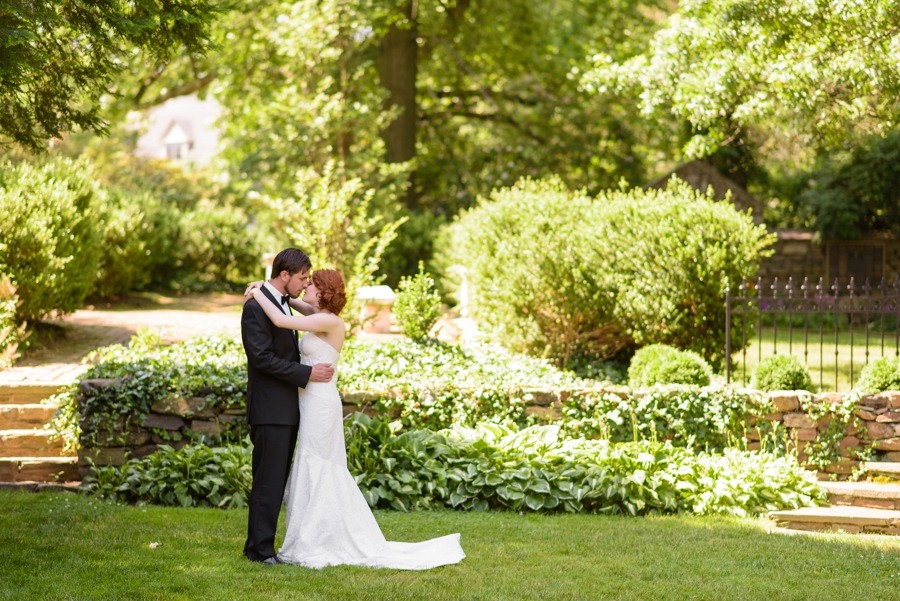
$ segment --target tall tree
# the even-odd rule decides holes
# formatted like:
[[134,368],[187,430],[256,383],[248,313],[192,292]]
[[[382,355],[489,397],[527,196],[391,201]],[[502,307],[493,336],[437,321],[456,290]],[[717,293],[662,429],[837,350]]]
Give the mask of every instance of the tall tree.
[[190,54],[203,53],[207,47],[210,23],[217,10],[212,0],[151,0],[86,2],[74,0],[0,0],[0,143],[5,138],[38,152],[46,148],[47,141],[73,129],[105,130],[103,102],[111,84],[127,63],[136,60],[158,64],[168,61],[175,51],[185,47]]
[[897,125],[900,108],[900,0],[869,0],[863,3],[840,0],[686,0],[655,36],[647,52],[625,62],[601,52],[595,59],[595,68],[584,77],[584,84],[596,90],[616,89],[638,100],[643,114],[653,117],[675,117],[689,122],[693,130],[683,150],[688,157],[706,156],[740,138],[754,138],[760,147],[771,130],[790,131],[821,151],[836,145],[850,146],[866,135],[884,133]]
[[416,129],[417,115],[416,86],[418,51],[416,26],[418,4],[416,0],[401,7],[396,20],[390,24],[386,33],[380,42],[378,67],[380,83],[389,92],[384,104],[385,110],[400,109],[398,115],[392,120],[383,133],[387,152],[387,160],[393,163],[409,161],[416,156]]
[[396,272],[415,271],[418,260],[429,257],[434,227],[497,186],[509,185],[520,177],[559,174],[569,186],[595,192],[625,179],[643,181],[645,158],[654,154],[653,138],[669,135],[665,127],[645,128],[634,106],[599,102],[579,82],[588,58],[601,51],[623,60],[642,51],[664,13],[665,0],[323,0],[276,1],[242,0],[216,26],[217,51],[207,63],[190,56],[150,68],[145,76],[136,64],[125,87],[140,88],[144,104],[174,91],[206,86],[224,105],[225,156],[232,167],[233,185],[275,196],[292,193],[298,168],[314,168],[319,173],[334,160],[336,173],[386,192],[370,206],[378,211],[396,197],[400,182],[413,182],[399,195],[412,219],[402,227],[392,253]]

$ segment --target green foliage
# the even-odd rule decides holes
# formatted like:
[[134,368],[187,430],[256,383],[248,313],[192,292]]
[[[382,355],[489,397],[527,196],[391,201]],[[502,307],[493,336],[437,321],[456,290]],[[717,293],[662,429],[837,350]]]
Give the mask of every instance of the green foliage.
[[835,152],[826,157],[816,169],[798,175],[805,189],[791,202],[798,206],[800,225],[812,227],[826,238],[848,239],[857,238],[866,232],[891,231],[900,235],[900,204],[897,199],[897,191],[900,186],[900,129],[883,136],[873,136],[849,152]]
[[121,467],[105,466],[93,466],[94,473],[85,477],[85,490],[104,498],[133,503],[147,503],[187,507],[198,506],[209,506],[225,508],[246,506],[252,482],[251,448],[234,445],[213,448],[200,445],[189,445],[177,451],[166,445],[161,445],[157,451],[142,459],[132,459]]
[[808,367],[793,356],[787,355],[777,355],[763,359],[757,366],[752,376],[751,387],[764,391],[787,390],[801,390],[812,391],[812,382]]
[[563,403],[561,427],[564,435],[571,438],[604,439],[613,442],[628,442],[640,440],[670,441],[673,445],[691,448],[720,449],[737,444],[743,439],[749,416],[764,414],[771,410],[765,398],[739,392],[730,387],[721,389],[702,389],[686,386],[656,387],[640,395],[622,394],[601,391],[570,394]]
[[424,266],[420,261],[418,275],[402,279],[399,284],[399,289],[392,307],[392,312],[397,319],[403,333],[414,341],[420,341],[427,338],[429,332],[442,314],[441,305],[441,297],[435,290],[434,280],[424,272]]
[[[108,192],[108,201],[99,213],[106,239],[96,294],[102,296],[147,289],[200,290],[236,288],[262,276],[261,251],[268,243],[263,228],[256,224],[242,205],[233,199],[209,171],[201,168],[184,169],[178,165],[131,156],[133,141],[120,137],[109,140],[94,140],[80,153],[93,163],[96,176]],[[64,146],[62,151],[74,153],[79,149]]]
[[308,253],[314,269],[337,269],[342,275],[346,284],[347,304],[342,317],[353,326],[358,323],[361,308],[355,292],[362,286],[372,285],[380,281],[375,275],[386,248],[396,236],[396,231],[405,219],[391,221],[382,214],[373,214],[370,205],[379,192],[373,188],[367,188],[361,179],[347,179],[337,172],[335,163],[329,163],[321,175],[312,169],[298,171],[293,198],[266,199],[267,204],[277,213],[283,224],[284,230],[295,245]]
[[[619,443],[638,439],[671,440],[674,444],[695,447],[721,448],[742,437],[747,415],[768,413],[759,398],[736,393],[733,389],[703,390],[693,387],[656,388],[642,395],[610,394],[593,382],[556,369],[547,362],[486,345],[464,349],[436,341],[420,344],[405,340],[377,343],[350,339],[344,347],[338,384],[343,394],[364,393],[367,403],[382,415],[391,417],[399,429],[441,429],[455,425],[472,426],[483,422],[526,425],[537,420],[524,412],[535,391],[564,390],[562,428],[569,437],[605,438]],[[83,444],[109,443],[148,413],[151,404],[171,396],[206,397],[209,407],[242,406],[247,384],[245,356],[238,340],[221,337],[205,337],[166,347],[158,346],[158,337],[146,329],[132,339],[129,349],[118,345],[97,351],[90,359],[94,364],[84,378],[119,379],[122,384],[99,389],[77,404],[75,387],[54,400],[60,407],[53,428],[65,432],[72,444],[80,436]],[[240,434],[240,429],[227,433],[230,438]]]
[[614,384],[627,384],[629,361],[624,355],[611,359],[598,361],[590,355],[577,353],[570,357],[565,369],[582,378],[610,382]]
[[23,163],[18,165],[6,164],[0,178],[0,231],[4,232],[0,246],[0,272],[8,275],[17,289],[21,301],[17,309],[17,323],[38,321],[53,311],[67,313],[76,310],[92,289],[100,255],[100,237],[95,226],[94,204],[101,192],[91,179],[91,172],[84,163],[61,159],[38,165]]
[[16,289],[11,283],[7,276],[0,274],[0,370],[10,367],[20,355],[17,351],[20,343],[27,339],[26,324],[18,324],[16,318],[17,308],[20,301],[16,293]]
[[900,4],[895,0],[880,0],[851,4],[838,1],[806,2],[719,0],[699,0],[681,3],[665,27],[656,33],[646,53],[623,62],[601,53],[594,57],[596,66],[582,79],[584,84],[598,91],[616,90],[638,100],[644,115],[671,117],[690,122],[692,136],[683,149],[691,158],[711,154],[726,140],[752,128],[770,129],[781,123],[795,135],[820,148],[841,143],[861,134],[888,131],[897,123],[898,105],[883,100],[900,94],[900,64],[895,60],[897,27],[900,23]]
[[[371,185],[388,152],[380,134],[396,117],[399,109],[385,110],[387,94],[377,58],[392,24],[413,30],[419,39],[408,64],[414,67],[417,159],[412,206],[449,215],[497,186],[508,185],[523,176],[562,175],[572,187],[588,186],[595,192],[625,176],[632,181],[643,179],[643,156],[650,153],[637,134],[644,125],[630,103],[599,103],[581,86],[577,75],[587,56],[600,49],[622,59],[637,53],[656,27],[663,2],[552,1],[418,2],[412,19],[406,2],[304,2],[241,2],[217,24],[213,35],[220,45],[205,65],[191,70],[186,57],[148,84],[159,93],[201,80],[198,74],[217,70],[217,96],[224,101],[226,153],[237,175],[265,192],[281,196],[291,189],[297,167],[321,169],[335,158],[346,165],[348,178],[359,177]],[[133,86],[150,78],[138,69]]]
[[667,359],[671,359],[677,356],[678,350],[668,345],[660,344],[652,344],[639,349],[634,355],[630,363],[628,370],[628,379],[631,386],[645,386],[654,384],[654,382],[645,385],[643,376],[645,371]]
[[[247,383],[246,358],[239,339],[219,336],[199,337],[183,344],[158,346],[150,332],[142,331],[132,339],[133,348],[116,345],[99,349],[85,359],[94,364],[82,378],[87,379],[106,379],[121,380],[120,384],[102,388],[83,398],[80,404],[76,400],[76,386],[53,399],[60,407],[53,421],[54,429],[63,433],[70,446],[77,440],[86,445],[107,444],[119,440],[130,425],[137,424],[148,414],[153,403],[177,394],[187,397],[206,397],[208,406],[232,405],[244,408]],[[228,426],[238,430],[227,435],[240,434],[240,423]]]
[[0,39],[0,52],[5,57],[0,71],[0,134],[36,152],[45,151],[47,139],[60,137],[61,132],[76,128],[103,131],[105,126],[102,115],[103,99],[113,79],[129,61],[158,64],[166,60],[183,45],[193,54],[202,53],[207,42],[210,22],[216,11],[215,4],[204,0],[181,0],[177,2],[92,2],[73,5],[67,2],[31,2],[5,1],[0,4],[0,28],[5,33]]
[[523,180],[513,188],[496,191],[491,199],[466,212],[452,225],[449,240],[441,246],[442,264],[463,266],[472,309],[496,341],[525,352],[554,358],[561,365],[574,355],[587,354],[600,358],[612,357],[628,347],[662,343],[697,352],[718,369],[724,362],[724,289],[738,286],[742,276],[753,275],[773,238],[727,201],[717,202],[674,180],[666,190],[625,190],[606,192],[595,200],[566,191],[560,183]]
[[[676,513],[748,515],[824,502],[813,475],[799,467],[792,458],[727,449],[723,455],[696,454],[667,444],[648,441],[615,445],[603,441],[559,440],[556,426],[537,426],[519,431],[494,425],[441,431],[416,430],[394,435],[386,423],[357,413],[347,426],[348,466],[370,506],[405,511],[446,506],[463,510],[507,509],[521,511],[647,515]],[[196,446],[177,451],[167,450],[121,467],[100,468],[88,485],[93,493],[125,500],[165,504],[239,506],[249,484],[249,452],[238,447],[205,451]]]
[[612,319],[615,308],[615,285],[607,271],[596,226],[598,205],[583,195],[570,193],[558,180],[544,181],[521,180],[515,187],[496,191],[476,208],[463,212],[451,227],[451,236],[438,250],[445,265],[463,267],[469,294],[468,303],[483,326],[488,328],[493,339],[512,348],[540,356],[548,356],[563,364],[577,352],[611,358],[630,343],[621,326]]
[[364,391],[380,414],[394,416],[402,428],[429,428],[437,430],[454,424],[471,425],[487,421],[498,423],[526,423],[525,407],[531,398],[529,389],[585,388],[596,384],[559,370],[545,361],[513,353],[501,348],[481,345],[465,349],[433,340],[421,345],[406,339],[382,344],[352,340],[344,346],[338,385],[342,391]]
[[[341,391],[364,391],[371,396],[376,408],[386,414],[395,414],[404,427],[447,427],[453,423],[473,424],[481,420],[525,422],[524,412],[527,399],[523,389],[589,386],[591,382],[585,382],[542,361],[493,347],[479,347],[468,351],[436,341],[420,345],[404,339],[384,344],[348,340],[343,349],[339,381]],[[94,351],[87,360],[93,364],[83,378],[121,380],[121,384],[97,390],[78,406],[75,386],[54,399],[60,408],[54,421],[54,430],[64,432],[71,445],[80,437],[84,444],[109,441],[120,435],[123,429],[117,420],[122,417],[136,424],[148,413],[152,404],[173,395],[206,397],[210,406],[243,405],[247,386],[246,358],[239,339],[218,336],[194,338],[183,343],[161,347],[150,331],[142,330],[132,340],[129,347],[115,345]]]
[[633,388],[644,388],[659,384],[681,384],[701,386],[708,386],[710,382],[712,371],[708,363],[700,356],[690,351],[683,351],[661,344],[655,344],[642,348],[636,352],[628,371],[629,385]]
[[[633,182],[645,180],[645,164],[657,161],[671,134],[671,122],[643,120],[632,102],[598,101],[578,81],[587,57],[600,50],[622,60],[640,51],[669,6],[660,0],[609,2],[605,0],[417,1],[411,15],[409,2],[346,2],[339,0],[269,1],[239,0],[212,26],[213,47],[206,58],[190,52],[164,64],[130,61],[114,89],[122,95],[120,113],[136,104],[151,106],[180,91],[213,90],[222,105],[223,154],[232,176],[229,183],[240,195],[256,192],[278,199],[292,195],[297,169],[312,169],[321,174],[333,160],[342,179],[360,179],[373,190],[389,187],[396,160],[410,189],[400,192],[410,224],[389,251],[385,271],[392,286],[430,256],[435,228],[477,197],[525,176],[546,177],[556,173],[571,187],[588,187],[593,194],[624,177]],[[399,127],[406,151],[399,152],[386,142]],[[390,94],[390,80],[409,82],[409,89]],[[410,41],[390,47],[394,39]],[[391,208],[387,219],[398,218]]]
[[867,446],[863,443],[868,442],[868,432],[864,422],[856,414],[861,396],[857,394],[843,395],[839,400],[832,400],[828,397],[814,400],[811,396],[802,400],[801,407],[811,419],[818,421],[826,418],[829,420],[826,430],[817,432],[816,439],[805,445],[804,451],[808,454],[807,464],[823,469],[842,458],[841,443],[850,431],[861,440],[858,446],[850,448],[851,457],[863,461],[871,460],[874,449],[872,445]]
[[190,212],[185,212],[180,222],[180,239],[173,258],[178,266],[175,277],[169,284],[171,288],[196,290],[221,288],[225,284],[239,287],[247,282],[259,278],[263,272],[261,251],[262,245],[262,231],[251,226],[251,220],[244,210],[230,204],[201,199]]
[[872,394],[887,391],[895,391],[900,390],[900,361],[895,357],[883,357],[869,363],[863,369],[857,387],[861,392]]
[[152,193],[131,193],[121,189],[114,188],[109,190],[106,200],[97,207],[97,224],[103,235],[101,257],[92,295],[103,297],[118,295],[134,290],[146,289],[154,280],[158,281],[162,270],[174,271],[171,264],[177,247],[179,211],[168,206]]

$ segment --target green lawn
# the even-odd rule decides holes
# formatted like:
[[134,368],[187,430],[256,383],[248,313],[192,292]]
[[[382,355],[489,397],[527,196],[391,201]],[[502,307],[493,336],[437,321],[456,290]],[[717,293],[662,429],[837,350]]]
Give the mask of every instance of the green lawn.
[[[845,329],[839,333],[837,349],[838,385],[835,389],[835,356],[834,329],[824,328],[824,339],[822,347],[822,367],[820,371],[820,352],[818,328],[810,328],[810,333],[807,360],[815,390],[819,388],[821,376],[822,390],[829,391],[849,391],[851,387],[851,349],[853,356],[853,384],[857,385],[862,368],[866,364],[865,345],[865,330],[858,326],[853,333],[853,344],[850,343],[850,331]],[[774,328],[762,328],[762,343],[758,344],[755,335],[747,348],[746,367],[746,381],[748,384],[760,357],[766,358],[774,355],[776,349]],[[778,354],[791,354],[804,361],[803,329],[795,327],[792,346],[787,327],[779,326],[777,341]],[[869,350],[869,360],[874,361],[882,356],[880,331],[870,331]],[[743,375],[743,355],[739,352],[732,355],[735,369],[732,375],[733,381],[741,382]],[[895,340],[893,331],[886,332],[884,354],[893,358],[895,351]]]
[[837,535],[820,536],[771,534],[760,520],[684,517],[640,518],[570,515],[551,516],[441,511],[410,514],[376,512],[388,539],[412,541],[459,531],[467,557],[461,564],[419,573],[339,567],[317,571],[291,566],[260,566],[241,557],[247,510],[183,509],[116,505],[75,494],[0,492],[0,599],[33,600],[220,600],[263,601],[297,599],[550,599],[743,600],[748,599],[842,601],[897,598],[900,581],[900,541]]

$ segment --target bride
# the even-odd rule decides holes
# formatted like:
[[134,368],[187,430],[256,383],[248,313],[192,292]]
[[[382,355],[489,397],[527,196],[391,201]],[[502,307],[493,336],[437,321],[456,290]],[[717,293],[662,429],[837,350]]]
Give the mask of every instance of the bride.
[[[330,382],[310,383],[299,395],[300,419],[298,441],[285,494],[286,516],[286,532],[284,542],[277,555],[278,561],[314,568],[343,564],[385,568],[421,570],[459,562],[465,557],[458,533],[418,543],[410,543],[386,541],[368,505],[347,468],[341,399],[336,386],[336,374]],[[323,363],[337,364],[345,336],[345,326],[339,315],[346,302],[344,282],[340,274],[333,270],[319,270],[314,272],[302,300],[291,299],[290,304],[304,315],[287,315],[274,305],[255,283],[249,293],[258,301],[275,326],[307,332],[300,339],[301,361],[308,365]]]

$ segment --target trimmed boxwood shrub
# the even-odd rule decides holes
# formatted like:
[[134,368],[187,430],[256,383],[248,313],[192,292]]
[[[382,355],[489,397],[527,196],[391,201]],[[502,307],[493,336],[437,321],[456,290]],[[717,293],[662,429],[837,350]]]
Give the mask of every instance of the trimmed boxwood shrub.
[[179,222],[182,214],[177,208],[149,192],[137,193],[118,188],[108,189],[105,201],[97,207],[98,225],[103,234],[101,257],[92,295],[103,297],[118,295],[134,290],[144,290],[161,277],[157,275],[161,272],[172,272],[181,245],[179,241]]
[[95,222],[94,203],[101,192],[91,179],[88,167],[83,163],[59,158],[41,165],[26,164],[5,164],[0,172],[0,272],[8,275],[15,286],[20,300],[16,313],[18,323],[38,321],[52,312],[67,313],[78,309],[93,287],[101,251],[101,236]]
[[812,382],[808,367],[793,356],[787,355],[777,355],[762,360],[754,371],[751,386],[761,391],[788,390],[801,390],[812,391]]
[[468,305],[497,342],[533,354],[552,357],[562,366],[577,353],[589,353],[600,359],[612,357],[626,349],[660,342],[698,353],[718,369],[724,365],[725,329],[725,287],[737,288],[743,276],[752,277],[774,238],[728,201],[718,201],[675,179],[666,190],[618,190],[606,192],[594,199],[566,190],[560,182],[522,180],[515,187],[495,191],[489,200],[482,199],[478,206],[459,215],[438,249],[440,264],[463,266],[470,292]]
[[900,390],[900,362],[897,358],[887,357],[883,357],[868,364],[863,368],[858,385],[860,391],[871,394],[891,390],[893,391]]
[[682,351],[666,345],[656,344],[640,349],[635,355],[629,368],[629,385],[633,388],[643,388],[659,384],[681,384],[701,386],[709,386],[712,373],[711,366],[701,357],[692,351]]
[[638,387],[644,386],[644,372],[649,368],[665,359],[674,357],[677,353],[677,349],[668,345],[660,344],[653,344],[642,348],[637,351],[632,359],[628,369],[629,386]]

